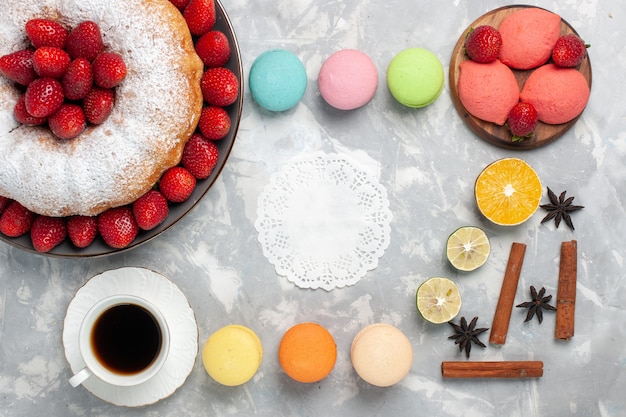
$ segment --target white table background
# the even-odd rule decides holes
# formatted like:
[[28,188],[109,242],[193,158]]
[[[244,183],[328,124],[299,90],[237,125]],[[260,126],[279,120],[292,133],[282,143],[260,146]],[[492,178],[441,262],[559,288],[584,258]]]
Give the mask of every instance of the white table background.
[[[252,100],[246,83],[245,102],[238,136],[228,163],[213,188],[189,215],[157,239],[126,253],[103,258],[63,260],[30,254],[0,242],[0,416],[182,416],[201,415],[320,416],[626,416],[626,313],[624,292],[626,117],[624,69],[626,65],[626,5],[607,0],[519,2],[544,7],[562,15],[591,45],[593,84],[589,105],[576,125],[555,143],[533,151],[511,151],[492,146],[476,137],[463,123],[453,105],[447,80],[441,98],[425,109],[408,109],[391,99],[384,80],[386,66],[396,53],[408,47],[426,47],[440,57],[447,74],[450,56],[460,34],[475,18],[506,3],[486,0],[458,1],[359,0],[331,1],[282,0],[269,1],[230,0],[223,3],[236,29],[246,75],[254,59],[267,48],[287,48],[299,56],[307,69],[309,85],[301,104],[278,115],[260,109]],[[251,327],[260,336],[266,353],[256,378],[239,388],[222,387],[208,377],[199,359],[185,384],[169,398],[149,407],[128,410],[105,403],[81,388],[71,389],[61,339],[65,311],[76,290],[91,277],[103,271],[123,266],[144,266],[166,275],[184,291],[197,316],[201,343],[220,326],[236,322]],[[292,158],[317,151],[346,154],[372,169],[388,192],[393,217],[390,246],[376,268],[354,286],[332,291],[299,289],[278,274],[263,255],[254,226],[258,197],[272,174]],[[457,281],[465,298],[461,316],[479,316],[479,326],[490,327],[511,243],[515,241],[528,244],[516,302],[527,301],[529,285],[544,286],[555,298],[561,241],[578,240],[578,283],[575,336],[568,342],[554,341],[554,314],[546,313],[544,323],[523,323],[526,311],[514,310],[506,345],[472,349],[473,360],[544,360],[544,377],[530,380],[441,380],[441,360],[464,360],[449,337],[451,328],[424,323],[413,306],[417,285],[430,276],[447,276]],[[558,193],[565,190],[586,208],[572,215],[576,230],[539,223],[545,212],[540,209],[526,224],[510,228],[492,226],[479,215],[473,200],[473,181],[484,165],[506,156],[522,157],[536,169],[544,184]],[[415,360],[409,376],[397,386],[384,389],[369,386],[356,376],[349,361],[349,346],[358,329],[379,320],[399,326],[414,344]],[[375,60],[381,81],[373,101],[357,111],[341,112],[328,108],[319,95],[315,81],[321,64],[333,51],[346,48],[358,48]],[[276,354],[281,335],[300,321],[316,321],[330,329],[339,347],[336,367],[327,379],[313,385],[291,381],[280,369]],[[472,274],[458,274],[447,265],[443,250],[447,235],[460,225],[482,226],[491,238],[492,254],[486,265]]]

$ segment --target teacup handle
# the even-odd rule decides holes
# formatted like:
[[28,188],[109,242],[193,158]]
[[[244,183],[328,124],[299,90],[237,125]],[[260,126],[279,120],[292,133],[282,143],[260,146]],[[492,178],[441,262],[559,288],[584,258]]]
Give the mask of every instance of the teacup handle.
[[85,367],[75,374],[69,379],[69,382],[72,387],[77,387],[83,383],[86,379],[93,375],[91,371],[86,367]]

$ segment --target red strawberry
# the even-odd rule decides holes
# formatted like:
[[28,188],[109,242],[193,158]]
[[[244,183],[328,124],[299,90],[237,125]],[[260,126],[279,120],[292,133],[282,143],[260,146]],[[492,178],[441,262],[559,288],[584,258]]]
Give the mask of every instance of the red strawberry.
[[25,95],[21,95],[18,100],[14,109],[14,116],[17,121],[22,124],[34,126],[43,124],[47,121],[47,117],[35,117],[29,114],[26,108],[25,99]]
[[64,49],[68,34],[67,30],[57,22],[47,19],[31,19],[26,23],[25,28],[28,37],[34,47],[39,48],[43,46],[49,46]]
[[171,3],[180,10],[184,10],[190,0],[170,0]]
[[482,25],[470,30],[465,42],[465,49],[468,57],[474,61],[484,63],[491,62],[498,58],[502,44],[502,37],[498,30],[491,26],[487,25]]
[[577,36],[573,34],[568,34],[560,37],[555,44],[552,54],[552,58],[555,64],[561,67],[575,67],[579,65],[586,55],[586,50],[589,46]]
[[93,83],[93,77],[91,65],[87,59],[83,58],[77,58],[69,64],[67,71],[62,79],[62,83],[65,97],[70,100],[79,100],[84,98],[90,91]]
[[116,86],[126,77],[127,69],[122,57],[122,56],[114,52],[103,52],[95,58],[92,64],[93,75],[95,84],[103,88],[112,88]]
[[61,79],[69,67],[71,60],[69,54],[60,48],[44,46],[36,50],[33,55],[33,66],[37,74],[41,77],[48,77],[57,79]]
[[94,87],[83,100],[83,110],[88,121],[93,124],[102,124],[108,117],[112,110],[115,99],[115,93],[113,90]]
[[209,105],[222,106],[227,106],[234,103],[237,99],[239,92],[239,82],[236,75],[229,69],[222,66],[217,68],[210,68],[206,70],[201,79],[201,88],[204,99]]
[[133,203],[132,208],[134,216],[139,228],[145,230],[151,230],[163,222],[167,217],[169,211],[167,199],[158,190],[150,190],[145,194]]
[[98,25],[91,21],[85,21],[80,23],[69,33],[66,44],[66,50],[70,55],[73,60],[80,57],[85,58],[89,61],[93,61],[98,54],[102,51],[104,46],[100,30]]
[[211,140],[218,140],[224,138],[229,132],[231,125],[231,120],[229,114],[224,108],[216,106],[207,106],[202,109],[199,121],[198,126],[203,136]]
[[67,103],[62,105],[57,112],[56,112],[48,118],[48,123],[51,130],[58,138],[67,140],[75,138],[83,132],[86,127],[86,120],[83,110],[79,105]]
[[33,57],[34,51],[31,49],[23,49],[1,57],[0,58],[0,72],[7,78],[22,85],[28,85],[38,77],[33,66]]
[[194,190],[196,184],[196,180],[189,170],[183,167],[177,166],[169,169],[164,173],[159,182],[159,189],[168,201],[179,203],[188,199]]
[[216,21],[216,13],[214,0],[190,0],[184,10],[183,15],[186,21],[192,35],[200,36],[211,30]]
[[97,217],[89,216],[82,216],[78,215],[76,216],[72,216],[67,219],[67,230],[68,236],[74,245],[79,248],[83,248],[89,246],[93,241],[97,235]]
[[16,201],[12,201],[6,209],[2,213],[0,217],[0,232],[9,237],[18,237],[27,233],[30,229],[36,215]]
[[231,52],[231,46],[226,36],[222,31],[214,30],[203,35],[196,43],[195,47],[198,55],[204,63],[206,67],[217,67],[224,66],[230,58]]
[[65,219],[59,217],[37,216],[34,220],[30,229],[30,233],[32,244],[35,250],[39,252],[48,252],[62,242],[63,242],[67,234]]
[[134,240],[137,235],[139,230],[131,209],[129,206],[123,206],[110,209],[102,213],[98,217],[98,231],[104,240],[110,247],[118,249],[125,248]]
[[46,117],[56,112],[63,103],[64,99],[62,84],[57,80],[50,78],[40,78],[33,81],[27,88],[25,94],[25,103],[28,113],[36,117]]
[[206,139],[201,134],[193,134],[184,147],[181,161],[183,166],[197,179],[203,179],[208,177],[215,167],[218,161],[219,152],[217,147],[214,142]]
[[515,142],[520,141],[531,136],[538,123],[538,115],[533,105],[529,103],[519,102],[511,110],[508,116],[507,125],[513,136],[512,140]]
[[0,196],[0,214],[9,206],[12,201],[10,198],[2,196]]

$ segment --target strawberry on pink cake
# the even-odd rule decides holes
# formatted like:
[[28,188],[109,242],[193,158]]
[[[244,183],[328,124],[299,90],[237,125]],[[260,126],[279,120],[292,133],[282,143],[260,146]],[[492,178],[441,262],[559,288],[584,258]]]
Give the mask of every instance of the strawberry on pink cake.
[[540,121],[549,124],[559,124],[566,123],[580,115],[587,104],[590,94],[590,87],[582,73],[572,68],[563,68],[553,64],[547,64],[535,70],[526,81],[520,94],[521,101],[532,104],[536,110]]
[[531,7],[519,10],[506,17],[501,23],[498,29],[502,38],[502,45],[499,58],[502,62],[512,68],[523,70],[535,68],[547,62],[551,55],[553,49],[560,34],[561,19],[559,15],[540,8]]
[[519,100],[519,87],[512,70],[498,60],[487,63],[478,63],[474,61],[468,60],[461,63],[458,84],[458,92],[460,100],[467,111],[474,116],[485,121],[495,123],[499,125],[504,125],[510,111]]

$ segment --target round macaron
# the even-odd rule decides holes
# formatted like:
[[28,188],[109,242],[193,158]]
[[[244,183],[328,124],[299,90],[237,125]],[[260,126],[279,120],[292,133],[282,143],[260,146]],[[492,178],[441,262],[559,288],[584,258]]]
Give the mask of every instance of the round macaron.
[[279,49],[271,49],[258,56],[253,63],[249,75],[249,86],[254,100],[262,107],[268,110],[278,112],[287,110],[293,107],[302,99],[307,87],[307,75],[304,66],[298,57],[290,51]]
[[416,108],[427,106],[436,100],[442,92],[444,83],[444,71],[440,60],[431,52],[422,48],[409,48],[398,53],[390,62],[387,71],[387,81],[390,92],[397,101],[406,106]]
[[336,344],[331,334],[323,327],[316,323],[305,322],[295,325],[284,334],[279,345],[278,356],[280,365],[287,375],[298,382],[307,383],[317,382],[325,378],[332,370],[336,361],[337,351]]
[[228,325],[214,332],[205,343],[202,350],[202,362],[209,375],[220,384],[228,386],[235,386],[243,384],[251,379],[257,371],[262,361],[263,351],[260,339],[251,329],[240,325]]
[[382,323],[375,323],[364,328],[354,337],[351,349],[351,360],[356,373],[365,381],[375,386],[382,387],[391,386],[399,382],[409,373],[413,360],[413,350],[409,339],[397,328],[391,325]]
[[358,108],[366,104],[374,97],[378,84],[378,71],[371,58],[361,51],[350,49],[334,52],[323,64],[318,75],[318,87],[321,95],[328,104],[340,110],[350,110]]

